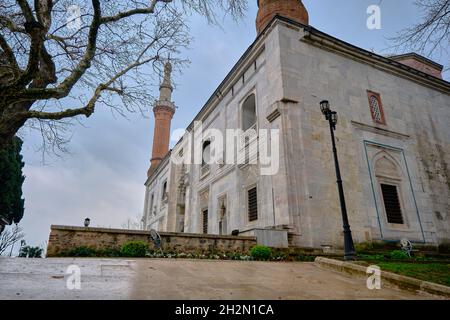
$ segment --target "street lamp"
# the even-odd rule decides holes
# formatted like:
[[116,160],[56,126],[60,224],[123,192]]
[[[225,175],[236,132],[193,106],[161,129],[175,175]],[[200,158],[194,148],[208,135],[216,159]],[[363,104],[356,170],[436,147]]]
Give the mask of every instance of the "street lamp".
[[88,218],[87,217],[84,221],[84,226],[87,227],[88,227],[90,223],[90,219]]
[[343,222],[344,242],[344,260],[355,260],[356,256],[352,237],[350,227],[348,220],[347,212],[343,188],[338,159],[336,146],[334,132],[338,119],[337,112],[330,109],[330,103],[326,100],[320,101],[320,108],[326,119],[329,123],[334,157],[336,175],[341,209],[342,218]]

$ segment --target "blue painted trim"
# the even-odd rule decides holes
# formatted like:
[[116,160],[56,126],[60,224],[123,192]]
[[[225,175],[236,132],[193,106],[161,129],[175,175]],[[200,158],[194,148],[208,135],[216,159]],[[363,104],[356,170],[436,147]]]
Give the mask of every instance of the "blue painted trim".
[[404,151],[404,149],[383,144],[368,140],[364,140],[364,145],[369,172],[372,188],[374,199],[377,215],[378,220],[381,234],[381,239],[386,241],[388,240],[383,239],[379,212],[375,192],[372,176],[372,170],[371,172],[370,162],[368,158],[367,145],[370,144],[397,151],[400,151],[403,157],[405,164],[409,182],[410,186],[417,215],[422,236],[423,240],[422,243],[426,243],[425,237],[418,207],[412,183],[408,165]]
[[377,215],[377,219],[379,226],[381,238],[381,240],[384,240],[383,235],[382,226],[381,224],[379,211],[376,199],[376,195],[373,182],[372,174],[372,170],[371,170],[369,158],[368,159],[367,144],[365,140],[364,141],[364,146],[367,163],[368,167],[370,180],[375,206],[376,211]]
[[409,168],[407,163],[405,154],[404,153],[402,149],[403,159],[404,157],[404,159],[407,172],[411,190],[413,197],[414,202],[419,223],[423,239],[423,243],[426,243],[426,241],[423,229],[419,212],[413,187],[410,175]]

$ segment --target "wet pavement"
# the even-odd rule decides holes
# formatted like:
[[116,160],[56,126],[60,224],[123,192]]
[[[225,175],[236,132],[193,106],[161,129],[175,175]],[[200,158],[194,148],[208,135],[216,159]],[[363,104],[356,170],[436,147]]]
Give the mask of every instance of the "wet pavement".
[[[332,271],[321,269],[312,263],[296,262],[264,262],[164,259],[121,259],[75,258],[27,259],[0,257],[0,299],[177,299],[260,299],[264,300],[291,299],[438,299],[438,297],[423,293],[416,293],[383,286],[380,290],[369,290],[366,286],[366,279],[353,277]],[[80,275],[78,283],[78,270]]]

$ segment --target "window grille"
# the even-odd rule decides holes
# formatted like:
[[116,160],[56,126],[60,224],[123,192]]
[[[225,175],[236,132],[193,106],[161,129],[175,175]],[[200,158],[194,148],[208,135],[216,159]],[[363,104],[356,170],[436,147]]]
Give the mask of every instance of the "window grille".
[[255,187],[248,190],[248,215],[249,221],[254,221],[258,219],[258,214],[257,195],[257,188]]
[[401,209],[397,186],[385,184],[381,184],[381,188],[383,197],[384,204],[387,217],[388,223],[397,224],[404,224]]

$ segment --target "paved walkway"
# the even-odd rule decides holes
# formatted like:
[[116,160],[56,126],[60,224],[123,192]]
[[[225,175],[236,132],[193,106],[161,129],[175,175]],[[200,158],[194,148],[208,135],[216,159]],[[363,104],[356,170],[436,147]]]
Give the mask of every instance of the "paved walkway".
[[[158,259],[116,259],[70,258],[36,259],[0,258],[0,299],[437,299],[424,293],[418,294],[384,286],[381,290],[367,290],[365,279],[355,278],[332,271],[320,269],[312,263],[243,262],[239,261],[186,260]],[[79,266],[81,273],[81,290],[68,290],[67,281],[74,278],[67,273],[67,268],[72,265]]]

